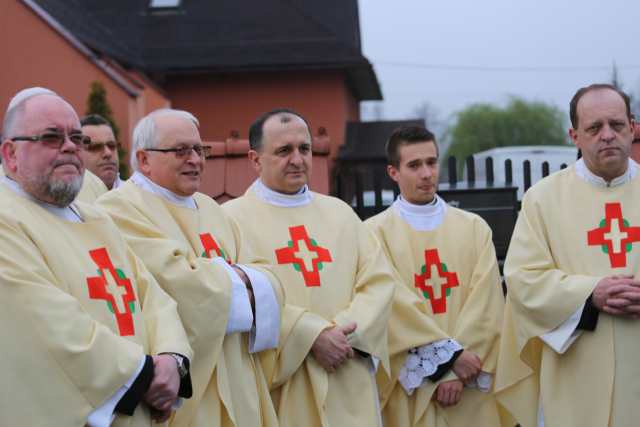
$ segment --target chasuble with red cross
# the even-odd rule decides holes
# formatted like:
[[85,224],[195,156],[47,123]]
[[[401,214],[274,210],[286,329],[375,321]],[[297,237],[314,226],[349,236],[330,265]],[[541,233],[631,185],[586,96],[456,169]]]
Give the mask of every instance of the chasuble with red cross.
[[313,193],[309,204],[294,207],[276,206],[262,199],[250,188],[244,196],[224,204],[223,208],[236,220],[257,254],[272,262],[285,290],[286,301],[278,350],[260,355],[267,373],[281,426],[374,426],[378,424],[377,397],[370,358],[358,356],[346,362],[334,373],[328,374],[309,353],[313,342],[323,329],[356,321],[358,329],[348,337],[351,346],[382,361],[380,369],[387,369],[387,322],[393,290],[392,278],[382,251],[374,236],[368,231],[349,206],[334,198]]
[[[398,380],[400,370],[407,359],[408,351],[443,339],[454,339],[465,349],[475,353],[482,360],[482,371],[488,374],[495,374],[503,307],[504,303],[498,267],[489,226],[478,216],[447,205],[443,215],[442,222],[433,229],[417,230],[403,218],[395,205],[365,222],[375,232],[393,266],[397,289],[396,300],[390,321],[389,338],[392,373],[391,378],[378,374],[378,381],[385,425],[438,426],[501,426],[501,420],[493,395],[473,388],[464,389],[460,402],[453,407],[444,408],[431,399],[438,383],[427,380],[409,396]],[[412,310],[411,305],[399,300],[408,290],[421,310]],[[452,371],[439,381],[448,381],[456,378]]]
[[514,410],[520,424],[526,427],[537,425],[538,409],[542,407],[546,427],[619,426],[634,425],[640,417],[640,407],[636,404],[640,394],[637,354],[640,349],[640,325],[634,320],[611,316],[600,312],[594,331],[578,331],[577,339],[561,354],[541,341],[540,337],[554,331],[584,304],[598,282],[605,276],[620,275],[637,275],[640,258],[640,177],[636,175],[620,185],[608,186],[595,184],[576,173],[578,163],[539,182],[526,193],[505,264],[505,273],[508,291],[498,381],[499,399]]

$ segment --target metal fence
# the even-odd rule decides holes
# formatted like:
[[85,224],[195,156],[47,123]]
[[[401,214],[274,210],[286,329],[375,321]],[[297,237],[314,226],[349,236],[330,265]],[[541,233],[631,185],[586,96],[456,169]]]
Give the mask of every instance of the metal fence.
[[[504,260],[520,206],[518,198],[518,186],[513,174],[513,161],[508,159],[503,163],[505,181],[495,181],[496,166],[491,157],[485,158],[485,176],[480,180],[476,179],[475,163],[472,157],[465,159],[466,175],[464,180],[458,179],[458,160],[451,156],[447,161],[447,179],[439,183],[438,194],[451,205],[478,214],[486,221],[493,231],[493,239],[499,261]],[[395,199],[399,192],[397,185],[386,175],[387,162],[380,159],[354,159],[347,162],[343,162],[339,165],[335,178],[335,194],[352,206],[356,213],[364,220],[386,209]],[[527,190],[533,185],[531,161],[525,159],[522,164],[523,191]],[[541,176],[546,177],[552,172],[547,161],[541,164]],[[564,169],[568,165],[562,164],[560,168]]]

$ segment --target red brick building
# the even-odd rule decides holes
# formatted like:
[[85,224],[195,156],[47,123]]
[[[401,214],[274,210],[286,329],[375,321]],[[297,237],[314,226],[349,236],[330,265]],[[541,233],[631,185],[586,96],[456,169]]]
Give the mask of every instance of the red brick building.
[[[127,146],[132,129],[140,118],[156,108],[169,106],[190,111],[199,118],[204,141],[220,141],[227,149],[214,151],[223,158],[245,158],[227,139],[233,133],[246,140],[250,123],[259,113],[278,107],[287,107],[298,111],[307,118],[315,135],[322,126],[324,144],[317,154],[324,157],[326,182],[314,176],[316,189],[327,193],[329,186],[329,169],[344,138],[346,122],[359,120],[359,101],[380,100],[382,96],[374,70],[361,51],[357,0],[294,1],[266,0],[247,2],[223,0],[0,0],[3,10],[0,20],[0,51],[4,59],[0,79],[0,103],[6,106],[10,97],[22,88],[35,85],[48,87],[65,97],[83,115],[91,82],[97,80],[106,87],[109,101],[122,134],[122,142]],[[204,188],[213,196],[236,196],[236,190],[213,191],[220,183],[207,181]],[[230,183],[234,174],[242,175],[241,183],[247,181],[246,167],[236,165],[225,172]]]

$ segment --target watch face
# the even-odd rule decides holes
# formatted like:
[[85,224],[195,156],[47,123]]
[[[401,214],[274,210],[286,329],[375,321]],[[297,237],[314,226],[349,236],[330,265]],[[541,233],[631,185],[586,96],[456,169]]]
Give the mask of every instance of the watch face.
[[181,356],[176,354],[172,354],[172,355],[176,361],[177,365],[177,369],[180,377],[182,378],[187,375],[188,372],[184,362],[184,358]]

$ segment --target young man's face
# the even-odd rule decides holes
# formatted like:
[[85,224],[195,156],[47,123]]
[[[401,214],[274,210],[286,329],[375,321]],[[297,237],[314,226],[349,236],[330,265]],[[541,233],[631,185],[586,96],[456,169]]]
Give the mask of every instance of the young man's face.
[[89,136],[91,140],[91,144],[80,152],[84,161],[85,167],[101,179],[110,190],[113,186],[118,174],[118,170],[119,162],[117,148],[117,143],[111,127],[107,125],[87,125],[82,127],[83,134]]
[[420,205],[430,203],[434,199],[437,188],[439,173],[438,154],[436,144],[432,141],[427,141],[408,144],[403,144],[398,147],[399,161],[399,166],[388,165],[387,170],[389,175],[398,185],[401,193],[404,199],[411,203]]

